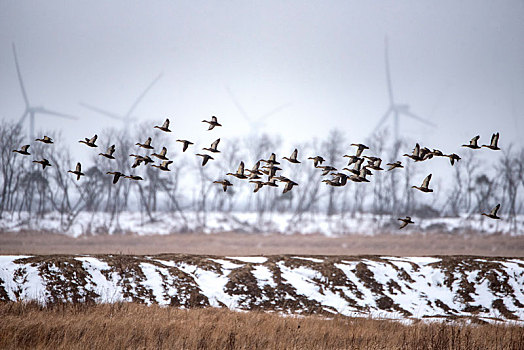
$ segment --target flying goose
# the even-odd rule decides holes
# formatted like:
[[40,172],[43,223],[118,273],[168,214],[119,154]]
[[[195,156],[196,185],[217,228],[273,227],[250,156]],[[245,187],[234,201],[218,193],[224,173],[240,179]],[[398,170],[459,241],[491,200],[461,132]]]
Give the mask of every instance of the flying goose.
[[212,116],[210,121],[203,120],[202,122],[208,123],[209,125],[209,126],[208,130],[212,130],[215,127],[222,126],[218,121],[216,117],[217,116]]
[[500,208],[500,203],[495,207],[493,208],[489,214],[483,213],[481,214],[484,216],[486,216],[492,219],[501,219],[498,215],[497,217],[497,213]]
[[136,175],[128,175],[123,177],[125,178],[137,181],[142,180],[144,179],[140,176]]
[[328,179],[322,180],[323,183],[327,183],[325,184],[328,185],[332,186],[337,187],[341,186],[340,179],[341,178],[335,178],[330,180]]
[[122,173],[117,171],[113,172],[106,172],[106,174],[109,174],[114,175],[112,183],[115,184],[117,183],[120,178],[120,177],[124,177],[126,176]]
[[485,147],[490,149],[493,150],[500,150],[499,146],[498,148],[499,133],[497,132],[492,135],[490,145],[483,145],[480,147]]
[[278,187],[278,183],[277,185],[276,180],[275,178],[270,178],[268,181],[263,183],[264,185],[272,187]]
[[268,178],[271,179],[275,176],[277,171],[282,170],[282,169],[276,166],[272,165],[270,166],[263,166],[262,168],[268,170],[261,170],[264,174],[268,175]]
[[301,163],[301,162],[297,160],[298,151],[296,148],[291,155],[290,158],[284,157],[282,158],[286,160],[287,160],[292,163]]
[[241,161],[239,166],[236,172],[237,173],[228,173],[225,175],[230,175],[235,177],[239,179],[246,179],[247,177],[244,173],[244,163],[245,162]]
[[170,131],[169,126],[170,122],[168,118],[166,118],[166,119],[162,126],[154,126],[154,128],[156,128],[162,131],[167,132],[171,132],[171,129]]
[[143,161],[146,166],[149,163],[154,163],[154,162],[148,155],[144,156],[132,154],[130,156],[136,157],[133,165],[132,164],[132,168],[137,168],[135,167],[139,166]]
[[29,155],[31,154],[27,151],[30,146],[31,145],[26,145],[22,146],[20,150],[15,150],[11,151],[14,152],[24,155]]
[[167,148],[165,147],[163,147],[160,153],[161,154],[153,153],[152,152],[151,156],[154,156],[162,160],[168,160],[167,156],[166,158]]
[[369,147],[363,144],[351,144],[351,146],[353,146],[357,147],[356,157],[360,157],[362,153],[365,149],[369,149]]
[[219,181],[213,181],[213,183],[223,184],[222,185],[224,193],[225,192],[227,191],[227,187],[229,186],[233,186],[233,184],[226,179]]
[[81,172],[81,164],[79,161],[76,165],[75,171],[69,170],[68,169],[68,173],[71,173],[77,176],[77,182],[80,178],[80,177],[85,175],[85,174]]
[[457,162],[462,158],[458,156],[459,155],[452,153],[454,154],[446,155],[443,156],[450,158],[450,162],[453,167],[454,164],[456,160]]
[[216,140],[211,144],[210,148],[203,148],[203,150],[206,150],[210,152],[216,153],[220,153],[220,151],[216,149],[220,141],[220,138]]
[[343,173],[337,172],[339,173],[332,173],[332,174],[334,177],[340,184],[340,186],[345,186],[347,183],[348,178],[349,180],[349,176]]
[[207,154],[197,154],[195,155],[203,157],[202,164],[202,166],[205,166],[210,159],[213,160],[214,158]]
[[419,143],[416,143],[416,145],[411,155],[409,154],[402,155],[410,158],[416,161],[421,160],[420,153],[420,147]]
[[170,171],[170,169],[168,167],[169,163],[170,164],[174,162],[169,160],[165,160],[159,165],[153,164],[150,166],[155,167],[156,167],[163,171]]
[[399,229],[403,229],[405,227],[409,224],[413,224],[414,222],[412,221],[410,216],[406,216],[405,218],[398,218],[398,220],[402,221],[401,225],[400,225]]
[[281,164],[277,161],[276,162],[276,157],[275,153],[272,153],[269,158],[268,160],[261,159],[261,161],[267,163],[269,165],[277,165]]
[[368,157],[368,163],[367,167],[374,170],[379,171],[384,169],[380,167],[382,160],[382,159],[375,157]]
[[265,182],[252,180],[248,182],[256,184],[255,185],[255,187],[253,192],[255,193],[259,191],[264,185],[264,183]]
[[248,171],[251,175],[251,176],[262,175],[262,173],[259,169],[260,165],[260,159],[253,167],[251,170],[247,169],[244,171]]
[[95,143],[97,139],[97,135],[95,134],[91,139],[87,138],[86,138],[83,140],[78,141],[79,143],[83,143],[90,147],[97,147],[97,145]]
[[432,149],[434,150],[430,153],[434,156],[438,156],[441,157],[445,156],[442,151],[437,149]]
[[322,176],[325,176],[329,174],[329,172],[334,171],[338,170],[337,169],[331,166],[327,165],[325,166],[318,166],[317,168],[323,169]]
[[107,150],[106,153],[99,153],[99,155],[103,156],[109,159],[115,159],[115,156],[114,158],[113,154],[115,151],[115,145],[111,145]]
[[321,164],[326,160],[320,156],[317,156],[313,157],[309,157],[308,159],[314,160],[313,161],[314,163],[314,167],[316,167],[320,164]]
[[434,192],[432,191],[434,190],[429,188],[429,183],[431,179],[432,175],[433,174],[429,174],[424,180],[421,186],[420,187],[416,186],[412,186],[412,188],[415,188],[423,192]]
[[286,184],[284,189],[282,193],[284,194],[285,193],[289,191],[294,187],[292,186],[298,186],[298,183],[297,183],[293,181],[286,181]]
[[184,153],[187,149],[189,145],[193,145],[194,143],[187,140],[182,140],[178,139],[177,141],[176,139],[176,142],[180,142],[183,143],[183,151]]
[[350,155],[346,155],[342,156],[345,157],[349,158],[349,162],[348,162],[347,166],[351,166],[350,165],[357,162],[360,158],[356,156]]
[[390,171],[396,168],[403,168],[403,164],[402,166],[401,161],[397,161],[392,163],[389,163],[385,164],[389,166],[390,167],[386,170],[389,171]]
[[354,167],[351,169],[347,168],[343,168],[343,170],[346,170],[353,173],[354,174],[358,176],[360,173],[361,168],[362,164],[363,163],[365,159],[364,158],[360,158],[354,163]]
[[48,166],[52,166],[48,160],[44,158],[45,159],[39,160],[33,160],[33,163],[37,163],[41,164],[43,169],[45,169],[47,165]]
[[39,141],[47,144],[52,144],[53,142],[53,140],[49,137],[44,135],[42,139],[35,139],[35,141]]
[[151,146],[151,141],[152,141],[151,137],[147,137],[149,138],[142,144],[140,143],[136,143],[136,145],[142,148],[149,149],[153,149],[155,148]]
[[479,149],[482,147],[478,146],[478,139],[480,138],[479,134],[471,139],[469,144],[462,145],[462,147],[465,147],[473,149]]

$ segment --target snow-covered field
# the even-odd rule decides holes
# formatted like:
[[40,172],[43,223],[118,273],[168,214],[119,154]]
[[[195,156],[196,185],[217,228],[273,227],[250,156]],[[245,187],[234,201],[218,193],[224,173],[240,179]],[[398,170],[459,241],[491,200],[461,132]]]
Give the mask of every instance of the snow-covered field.
[[170,213],[162,212],[153,213],[150,217],[143,213],[135,212],[124,212],[117,216],[106,213],[93,213],[83,212],[71,221],[55,212],[46,214],[41,218],[25,213],[9,215],[5,214],[0,220],[0,231],[41,230],[67,234],[75,237],[84,234],[132,233],[144,235],[189,232],[219,233],[233,231],[238,232],[259,233],[308,234],[317,233],[333,236],[348,234],[359,234],[370,235],[383,232],[405,234],[416,232],[439,232],[495,234],[524,235],[524,217],[520,216],[515,221],[487,219],[481,215],[424,219],[414,218],[415,223],[402,230],[398,230],[399,221],[395,217],[365,214],[327,216],[319,213],[306,213],[300,216],[289,213],[266,213],[262,215],[254,212],[209,212],[205,214],[197,212]]
[[464,317],[485,320],[524,321],[524,259],[463,257],[416,257],[286,256],[227,257],[183,255],[132,256],[126,255],[102,255],[98,256],[0,256],[0,300],[36,300],[43,303],[58,302],[90,302],[107,303],[124,301],[177,306],[183,308],[210,306],[225,307],[235,310],[260,310],[299,314],[340,314],[350,316],[370,316],[398,319],[435,319]]

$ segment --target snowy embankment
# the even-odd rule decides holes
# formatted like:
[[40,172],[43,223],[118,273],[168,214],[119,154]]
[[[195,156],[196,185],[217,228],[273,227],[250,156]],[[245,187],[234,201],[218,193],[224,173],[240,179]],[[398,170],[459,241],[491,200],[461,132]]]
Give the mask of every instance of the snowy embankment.
[[309,257],[303,256],[227,257],[184,255],[132,256],[124,255],[104,255],[100,256],[0,256],[0,300],[36,300],[43,303],[70,302],[88,302],[107,303],[124,301],[150,304],[155,303],[185,308],[196,307],[225,307],[235,310],[258,310],[300,314],[340,314],[350,316],[371,316],[397,319],[414,318],[467,318],[482,320],[524,321],[524,259],[463,257],[355,257],[349,256]]
[[215,233],[231,231],[253,233],[312,234],[317,233],[333,236],[349,234],[360,234],[371,235],[379,233],[394,233],[407,234],[415,232],[461,233],[473,233],[490,234],[499,233],[513,235],[524,235],[524,217],[520,216],[514,222],[488,219],[480,215],[470,216],[433,218],[429,219],[413,218],[415,223],[400,231],[399,222],[396,217],[369,214],[341,215],[328,216],[320,213],[306,213],[299,215],[288,213],[222,212],[201,213],[197,212],[159,212],[148,215],[138,212],[122,212],[118,216],[100,212],[92,213],[84,212],[72,219],[55,212],[46,214],[42,217],[27,213],[5,214],[0,219],[0,231],[13,232],[26,230],[47,231],[76,236],[87,234],[104,234],[127,233],[144,235],[194,232]]

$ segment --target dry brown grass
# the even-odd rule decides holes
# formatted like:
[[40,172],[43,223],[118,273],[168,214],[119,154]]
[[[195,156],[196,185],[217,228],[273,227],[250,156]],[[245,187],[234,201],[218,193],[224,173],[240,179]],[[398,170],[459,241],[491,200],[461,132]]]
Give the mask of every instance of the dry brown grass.
[[353,235],[331,238],[320,235],[264,235],[225,233],[208,235],[204,234],[177,234],[164,236],[158,235],[145,237],[132,235],[101,236],[73,238],[57,234],[29,232],[19,233],[0,233],[0,254],[113,254],[117,253],[132,254],[150,254],[173,253],[223,255],[267,255],[290,254],[325,255],[389,255],[406,256],[429,255],[461,255],[506,256],[518,257],[524,256],[524,236],[491,235],[487,236],[475,235],[428,234],[397,235],[385,234],[373,236]]
[[339,318],[327,319],[311,316],[299,318],[256,312],[239,313],[223,309],[198,309],[184,310],[131,303],[98,305],[61,305],[45,308],[33,303],[0,303],[0,349],[203,349],[425,349],[524,349],[524,328],[513,325],[468,325],[462,324],[448,325],[440,323],[427,324],[420,322],[410,326],[391,321],[364,319]]

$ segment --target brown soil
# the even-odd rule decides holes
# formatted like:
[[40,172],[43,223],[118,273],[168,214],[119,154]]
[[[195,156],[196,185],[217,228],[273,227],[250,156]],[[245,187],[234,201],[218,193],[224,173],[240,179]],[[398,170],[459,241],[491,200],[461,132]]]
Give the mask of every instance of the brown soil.
[[524,256],[524,236],[491,235],[487,236],[475,235],[423,234],[400,235],[384,234],[373,236],[353,235],[331,238],[320,235],[285,235],[275,234],[271,235],[231,233],[213,234],[176,234],[164,236],[108,235],[74,238],[57,234],[33,232],[10,233],[0,232],[0,254],[150,254],[173,253],[225,255],[271,255],[275,254],[342,255],[395,255],[399,256],[440,255]]

